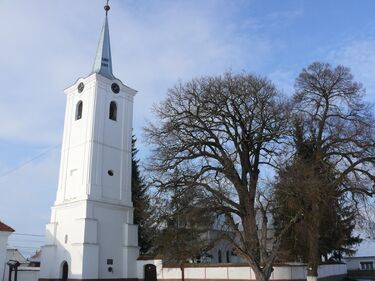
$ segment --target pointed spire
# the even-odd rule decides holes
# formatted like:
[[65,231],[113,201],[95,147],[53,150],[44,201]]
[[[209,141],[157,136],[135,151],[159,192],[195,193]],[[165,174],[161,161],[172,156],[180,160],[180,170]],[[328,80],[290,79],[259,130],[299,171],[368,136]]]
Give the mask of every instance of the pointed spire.
[[111,55],[110,40],[108,22],[108,12],[110,8],[107,0],[107,4],[104,8],[106,12],[105,20],[103,26],[100,36],[99,42],[96,54],[96,56],[93,68],[92,73],[97,73],[102,75],[108,78],[113,79],[114,77],[112,71],[112,62]]

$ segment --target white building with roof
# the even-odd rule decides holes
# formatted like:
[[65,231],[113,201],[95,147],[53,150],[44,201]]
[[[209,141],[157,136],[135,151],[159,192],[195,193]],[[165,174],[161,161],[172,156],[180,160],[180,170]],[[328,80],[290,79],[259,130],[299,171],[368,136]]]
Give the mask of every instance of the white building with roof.
[[61,156],[59,181],[56,199],[51,211],[51,221],[46,227],[45,244],[42,248],[41,270],[39,280],[49,280],[88,279],[93,280],[110,279],[133,280],[137,277],[138,239],[137,226],[133,224],[133,205],[131,199],[131,166],[133,101],[136,91],[123,83],[113,75],[108,20],[108,12],[110,7],[105,5],[106,14],[92,71],[87,77],[80,78],[64,91],[67,98]]
[[357,251],[353,256],[349,257],[345,257],[345,262],[347,263],[347,267],[349,271],[360,271],[358,270],[367,271],[375,270],[375,239],[371,239],[367,238],[369,239],[364,239],[358,246],[355,250],[357,250]]
[[14,229],[4,223],[0,221],[0,280],[3,280],[5,271],[4,273],[5,266],[7,259],[7,252],[8,238],[14,231]]

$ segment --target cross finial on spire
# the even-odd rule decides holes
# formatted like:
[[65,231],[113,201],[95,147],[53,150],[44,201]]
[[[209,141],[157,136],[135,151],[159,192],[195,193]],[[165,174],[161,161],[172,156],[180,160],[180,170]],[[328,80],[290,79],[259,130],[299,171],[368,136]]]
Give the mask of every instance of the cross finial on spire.
[[114,77],[112,71],[112,64],[111,53],[109,33],[108,20],[107,14],[111,7],[108,4],[109,0],[108,0],[104,7],[106,14],[104,24],[101,32],[98,46],[95,60],[92,73],[97,73],[102,75],[108,78],[113,79]]
[[110,0],[107,0],[107,2],[105,6],[104,7],[105,12],[106,10],[106,15],[108,15],[108,11],[110,10],[109,1]]

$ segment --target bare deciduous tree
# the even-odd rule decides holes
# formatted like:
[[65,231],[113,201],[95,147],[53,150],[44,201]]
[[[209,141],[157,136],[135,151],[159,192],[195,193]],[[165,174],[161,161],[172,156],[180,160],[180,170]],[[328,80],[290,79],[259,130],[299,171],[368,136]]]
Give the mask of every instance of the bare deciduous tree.
[[366,200],[362,201],[361,207],[364,211],[361,213],[357,221],[359,229],[361,229],[365,234],[367,239],[375,239],[375,202],[374,198],[371,200]]
[[[296,80],[294,100],[294,107],[295,117],[300,127],[299,137],[301,146],[295,149],[308,149],[301,154],[307,157],[313,168],[314,178],[319,179],[320,187],[315,190],[317,194],[329,185],[337,190],[336,198],[350,198],[354,203],[374,195],[375,171],[375,120],[370,106],[363,101],[364,91],[361,84],[354,81],[349,69],[342,66],[332,68],[329,64],[321,63],[313,63],[302,71]],[[309,227],[307,240],[309,245],[308,276],[310,280],[316,280],[318,265],[320,261],[319,250],[319,234],[318,229],[321,222],[319,218],[319,200],[315,204],[311,204],[313,220]],[[324,204],[324,193],[316,197]],[[304,184],[309,188],[309,183]]]
[[[279,236],[273,238],[268,246],[259,236],[261,224],[257,222],[257,194],[261,171],[274,166],[274,159],[280,152],[280,144],[285,136],[288,119],[288,106],[276,89],[267,79],[248,74],[236,75],[228,73],[221,77],[210,77],[193,80],[185,84],[180,84],[169,90],[167,99],[155,108],[156,120],[145,128],[146,135],[154,148],[150,168],[154,175],[153,184],[160,190],[173,189],[177,187],[201,190],[214,203],[216,212],[224,216],[229,230],[235,232],[238,238],[233,240],[235,252],[249,263],[254,271],[257,280],[265,281],[269,279],[281,239],[286,230],[281,232]],[[267,221],[263,220],[263,226],[267,228]],[[294,222],[292,219],[285,229]]]

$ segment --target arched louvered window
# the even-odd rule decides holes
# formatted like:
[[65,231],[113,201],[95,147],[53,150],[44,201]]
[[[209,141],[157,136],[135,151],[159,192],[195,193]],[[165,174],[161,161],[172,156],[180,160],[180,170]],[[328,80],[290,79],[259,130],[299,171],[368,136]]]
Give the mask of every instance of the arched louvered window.
[[220,249],[218,252],[218,263],[222,263],[222,254]]
[[78,120],[82,118],[83,104],[83,102],[81,101],[79,101],[76,106],[75,120]]
[[226,262],[229,263],[230,263],[230,251],[226,251]]
[[116,102],[112,101],[111,100],[109,111],[109,119],[116,121],[117,119],[117,106]]

